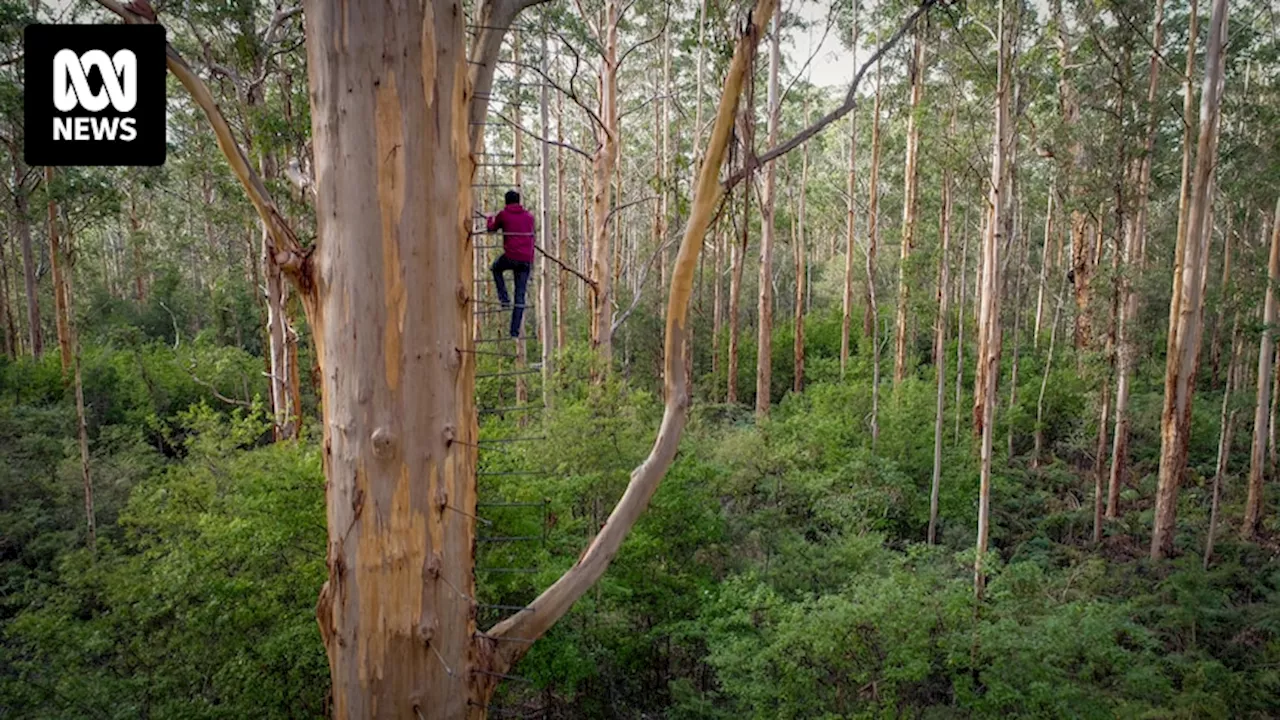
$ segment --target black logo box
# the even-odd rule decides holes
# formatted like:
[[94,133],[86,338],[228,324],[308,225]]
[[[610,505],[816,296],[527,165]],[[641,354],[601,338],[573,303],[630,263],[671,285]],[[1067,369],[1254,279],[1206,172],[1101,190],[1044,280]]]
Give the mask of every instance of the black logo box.
[[[157,25],[64,25],[32,24],[25,27],[24,160],[31,166],[107,165],[122,166],[157,166],[164,164],[166,152],[166,39],[164,27]],[[100,50],[111,56],[123,49],[133,51],[137,62],[137,101],[133,109],[125,113],[117,112],[110,103],[99,112],[89,112],[79,106],[68,112],[59,112],[54,103],[54,56],[63,49],[69,49],[80,55],[91,50]],[[55,118],[93,117],[108,122],[113,118],[133,118],[136,135],[132,140],[54,139]],[[99,92],[104,82],[96,68],[88,71],[89,87]]]

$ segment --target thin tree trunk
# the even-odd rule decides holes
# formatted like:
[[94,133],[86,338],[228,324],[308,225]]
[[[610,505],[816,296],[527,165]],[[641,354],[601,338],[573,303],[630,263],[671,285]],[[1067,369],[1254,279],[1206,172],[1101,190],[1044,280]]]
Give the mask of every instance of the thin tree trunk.
[[1278,197],[1271,235],[1267,284],[1264,298],[1263,327],[1259,350],[1257,388],[1251,449],[1248,493],[1241,529],[1241,537],[1245,540],[1252,539],[1260,526],[1264,510],[1264,470],[1266,442],[1270,434],[1268,401],[1271,395],[1272,371],[1275,361],[1275,343],[1274,330],[1277,319],[1277,307],[1274,288],[1280,281],[1280,199]]
[[[731,271],[728,314],[729,322],[729,333],[727,367],[727,385],[726,402],[731,405],[737,403],[737,380],[739,365],[740,305],[742,285],[750,228],[750,191],[753,179],[749,175],[743,184],[743,211],[740,243],[731,245]],[[747,74],[743,109],[740,117],[743,154],[743,163],[753,153],[755,121],[754,114],[754,72]]]
[[[759,274],[756,397],[755,409],[757,418],[767,417],[771,400],[773,309],[773,252],[775,240],[776,180],[776,163],[769,163],[764,168],[764,187],[761,202],[761,233]],[[767,96],[768,110],[767,143],[770,148],[778,143],[780,113],[779,67],[781,61],[780,42],[782,16],[780,3],[775,12],[771,39]]]
[[1002,214],[1006,209],[1006,154],[1014,136],[1009,126],[1012,65],[1011,48],[1012,34],[1002,1],[1000,5],[998,32],[999,44],[991,177],[988,208],[989,217],[983,243],[983,261],[979,334],[979,352],[978,381],[981,391],[975,413],[981,440],[978,526],[974,570],[975,596],[980,603],[984,596],[986,576],[984,562],[988,546],[991,497],[991,483],[994,416],[1001,347],[1000,304],[1000,253],[1003,243]]
[[[1006,444],[1006,462],[1011,464],[1014,456],[1014,434],[1013,413],[1017,402],[1018,380],[1022,322],[1023,314],[1021,310],[1024,299],[1025,284],[1022,278],[1028,265],[1029,247],[1025,223],[1015,221],[1017,229],[1012,242],[1019,242],[1021,253],[1015,271],[1012,292],[1013,305],[1011,309],[1013,316],[1012,352],[1009,395],[1007,407],[1008,418]],[[1017,218],[1021,218],[1023,213],[1021,201],[1016,199],[1015,214]],[[1011,183],[1010,194],[1016,196],[1017,186]],[[1010,158],[1015,163],[1017,158]],[[1010,247],[1011,255],[1014,248]]]
[[1178,491],[1186,467],[1190,436],[1191,405],[1196,361],[1199,354],[1201,337],[1204,268],[1211,228],[1207,221],[1210,211],[1217,144],[1226,33],[1227,0],[1214,0],[1209,29],[1201,102],[1199,133],[1183,251],[1175,260],[1175,282],[1171,303],[1171,328],[1165,383],[1165,398],[1161,421],[1161,455],[1151,549],[1152,560],[1161,560],[1173,552]]
[[22,252],[27,314],[28,346],[33,357],[39,358],[43,353],[43,337],[39,306],[38,285],[35,267],[35,254],[30,231],[28,196],[26,189],[21,183],[24,166],[15,162],[14,173],[15,177],[14,190],[15,222]]
[[1037,405],[1037,412],[1031,468],[1039,468],[1041,459],[1043,455],[1044,433],[1043,418],[1045,397],[1055,351],[1057,333],[1065,292],[1065,288],[1059,293],[1056,301],[1047,354]]
[[[840,366],[841,380],[845,377],[850,351],[850,332],[853,297],[853,281],[854,267],[853,258],[855,245],[856,175],[857,143],[857,112],[851,112],[849,116],[849,158],[847,176],[847,212],[844,281],[842,299]],[[851,45],[856,63],[856,51],[858,44],[859,27],[858,22],[858,3],[854,2]],[[833,233],[833,243],[832,254],[835,254]]]
[[1033,349],[1037,349],[1040,335],[1045,304],[1045,295],[1048,285],[1048,279],[1051,265],[1050,258],[1050,250],[1053,228],[1052,224],[1053,210],[1054,188],[1051,186],[1047,196],[1047,205],[1045,219],[1044,241],[1041,256],[1041,269],[1038,286],[1036,308],[1033,335]]
[[1137,321],[1139,296],[1133,289],[1145,266],[1144,250],[1146,238],[1152,162],[1156,133],[1159,66],[1163,35],[1163,0],[1157,0],[1152,35],[1152,50],[1149,61],[1147,104],[1148,114],[1144,151],[1139,161],[1138,185],[1134,213],[1125,230],[1124,269],[1119,278],[1122,308],[1117,329],[1117,374],[1114,433],[1111,468],[1109,475],[1106,519],[1115,519],[1118,515],[1119,491],[1126,481],[1128,465],[1129,420],[1128,411],[1131,380],[1137,349],[1132,330]]
[[904,182],[903,219],[900,254],[895,343],[894,382],[895,387],[902,382],[905,373],[908,338],[907,310],[909,299],[909,288],[908,267],[915,238],[918,210],[918,174],[917,169],[920,137],[918,115],[923,88],[924,62],[924,26],[917,25],[915,30],[913,56],[909,68],[911,87],[908,115]]
[[[0,321],[3,325],[5,355],[10,359],[16,359],[20,351],[20,337],[15,324],[13,310],[14,300],[11,294],[10,269],[10,263],[7,246],[9,238],[0,236]],[[8,236],[7,227],[0,226],[0,231]]]
[[[557,208],[556,212],[557,234],[557,254],[563,260],[568,261],[568,243],[567,220],[565,208],[566,185],[565,180],[564,139],[564,127],[563,94],[557,93],[556,118],[557,146],[556,157],[557,187]],[[558,273],[556,292],[556,348],[563,350],[567,345],[566,314],[568,309],[567,298],[567,291],[569,280],[568,271],[562,267]]]
[[[553,290],[550,263],[544,252],[538,258],[540,270],[539,285],[538,316],[540,320],[540,353],[543,406],[550,406],[550,398],[553,353],[556,337],[552,314]],[[553,229],[551,210],[551,167],[549,139],[550,135],[549,116],[549,84],[542,81],[540,91],[540,124],[543,140],[540,144],[539,208],[540,212],[539,235],[544,248],[550,246]],[[547,33],[542,32],[541,51],[544,62],[549,64]]]
[[44,173],[46,193],[48,197],[47,230],[54,295],[56,330],[64,379],[71,371],[74,360],[70,334],[68,297],[63,276],[63,254],[60,246],[57,223],[57,205],[52,196],[53,174],[53,167],[46,167]]
[[965,326],[965,302],[967,298],[966,282],[967,278],[967,263],[969,236],[968,213],[967,206],[962,221],[962,237],[960,279],[958,291],[957,334],[955,397],[955,407],[954,412],[955,418],[954,443],[958,444],[960,440],[963,399],[964,334]]
[[592,299],[592,346],[596,350],[604,372],[608,373],[612,362],[612,299],[613,269],[609,235],[610,185],[617,157],[618,135],[617,81],[618,77],[618,33],[619,11],[617,0],[606,0],[604,11],[604,44],[600,70],[601,106],[600,116],[605,126],[597,128],[598,148],[593,159],[592,217],[593,222],[592,273],[595,289]]
[[[805,344],[805,333],[804,322],[807,264],[805,234],[806,210],[806,200],[809,163],[807,142],[802,148],[802,166],[797,215],[795,222],[794,245],[796,284],[794,316],[794,331],[793,354],[794,375],[793,392],[800,393],[804,387]],[[809,126],[809,105],[806,99],[803,125]]]
[[96,551],[96,529],[94,491],[90,468],[90,460],[80,358],[79,352],[76,352],[73,362],[77,417],[78,439],[81,462],[81,470],[88,545],[91,552]]
[[[928,544],[935,544],[938,516],[942,462],[943,429],[945,410],[945,385],[946,333],[948,321],[948,257],[950,241],[952,208],[951,189],[951,172],[944,167],[941,192],[942,199],[937,297],[938,309],[935,331],[934,358],[937,386],[934,443],[934,459],[930,501],[930,516],[927,537]],[[955,123],[953,112],[951,126],[953,132]]]
[[866,266],[867,276],[867,306],[864,318],[864,334],[872,339],[872,348],[876,348],[875,336],[878,317],[878,309],[875,295],[876,275],[876,257],[879,234],[878,218],[879,194],[878,190],[879,178],[880,150],[881,66],[877,60],[876,75],[876,93],[873,108],[871,143],[871,158],[869,184],[868,217],[868,245]]
[[1236,311],[1232,334],[1232,348],[1223,395],[1220,418],[1220,434],[1216,467],[1212,485],[1210,517],[1206,537],[1204,554],[1202,567],[1207,571],[1211,563],[1220,515],[1220,500],[1222,486],[1226,479],[1234,433],[1234,428],[1239,412],[1238,408],[1231,408],[1232,395],[1239,390],[1242,383],[1243,370],[1240,366],[1243,344],[1239,331],[1239,311]]
[[[1108,332],[1104,349],[1105,376],[1100,386],[1101,394],[1099,416],[1099,430],[1095,455],[1094,475],[1095,479],[1093,528],[1092,542],[1096,545],[1101,542],[1107,491],[1106,487],[1109,476],[1107,458],[1108,425],[1111,415],[1111,390],[1116,360],[1115,356],[1116,338],[1119,321],[1120,287],[1118,281],[1120,249],[1116,247],[1112,255],[1112,273],[1114,280]],[[1124,221],[1122,215],[1117,222],[1117,233],[1123,232]],[[1123,211],[1117,209],[1118,216]],[[1099,237],[1103,233],[1099,227]]]

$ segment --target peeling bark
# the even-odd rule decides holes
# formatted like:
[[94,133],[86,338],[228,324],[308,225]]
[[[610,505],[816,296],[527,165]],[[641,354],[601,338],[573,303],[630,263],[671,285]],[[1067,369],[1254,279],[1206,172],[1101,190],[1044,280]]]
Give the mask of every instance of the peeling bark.
[[1226,34],[1227,0],[1213,0],[1201,97],[1199,134],[1182,252],[1175,260],[1175,279],[1171,304],[1169,349],[1165,381],[1165,397],[1161,420],[1161,454],[1151,548],[1151,560],[1160,560],[1173,553],[1177,497],[1187,462],[1190,434],[1191,407],[1196,363],[1200,348],[1203,302],[1204,267],[1212,228],[1207,221],[1210,213],[1217,145]]

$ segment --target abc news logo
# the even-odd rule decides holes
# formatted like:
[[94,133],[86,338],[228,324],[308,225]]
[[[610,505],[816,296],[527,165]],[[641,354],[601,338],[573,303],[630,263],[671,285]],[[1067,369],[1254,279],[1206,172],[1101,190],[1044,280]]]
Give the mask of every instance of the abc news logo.
[[25,127],[25,161],[30,165],[162,165],[166,150],[165,113],[165,32],[161,26],[30,25],[25,30],[26,74],[24,103]]

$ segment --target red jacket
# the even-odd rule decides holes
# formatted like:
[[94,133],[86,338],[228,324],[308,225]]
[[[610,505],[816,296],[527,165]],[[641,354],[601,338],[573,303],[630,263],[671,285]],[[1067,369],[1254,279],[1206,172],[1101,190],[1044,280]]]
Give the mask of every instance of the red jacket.
[[504,255],[513,261],[524,262],[534,262],[535,220],[533,215],[527,211],[519,204],[510,204],[497,214],[487,219],[487,228],[489,232],[503,231],[503,239]]

